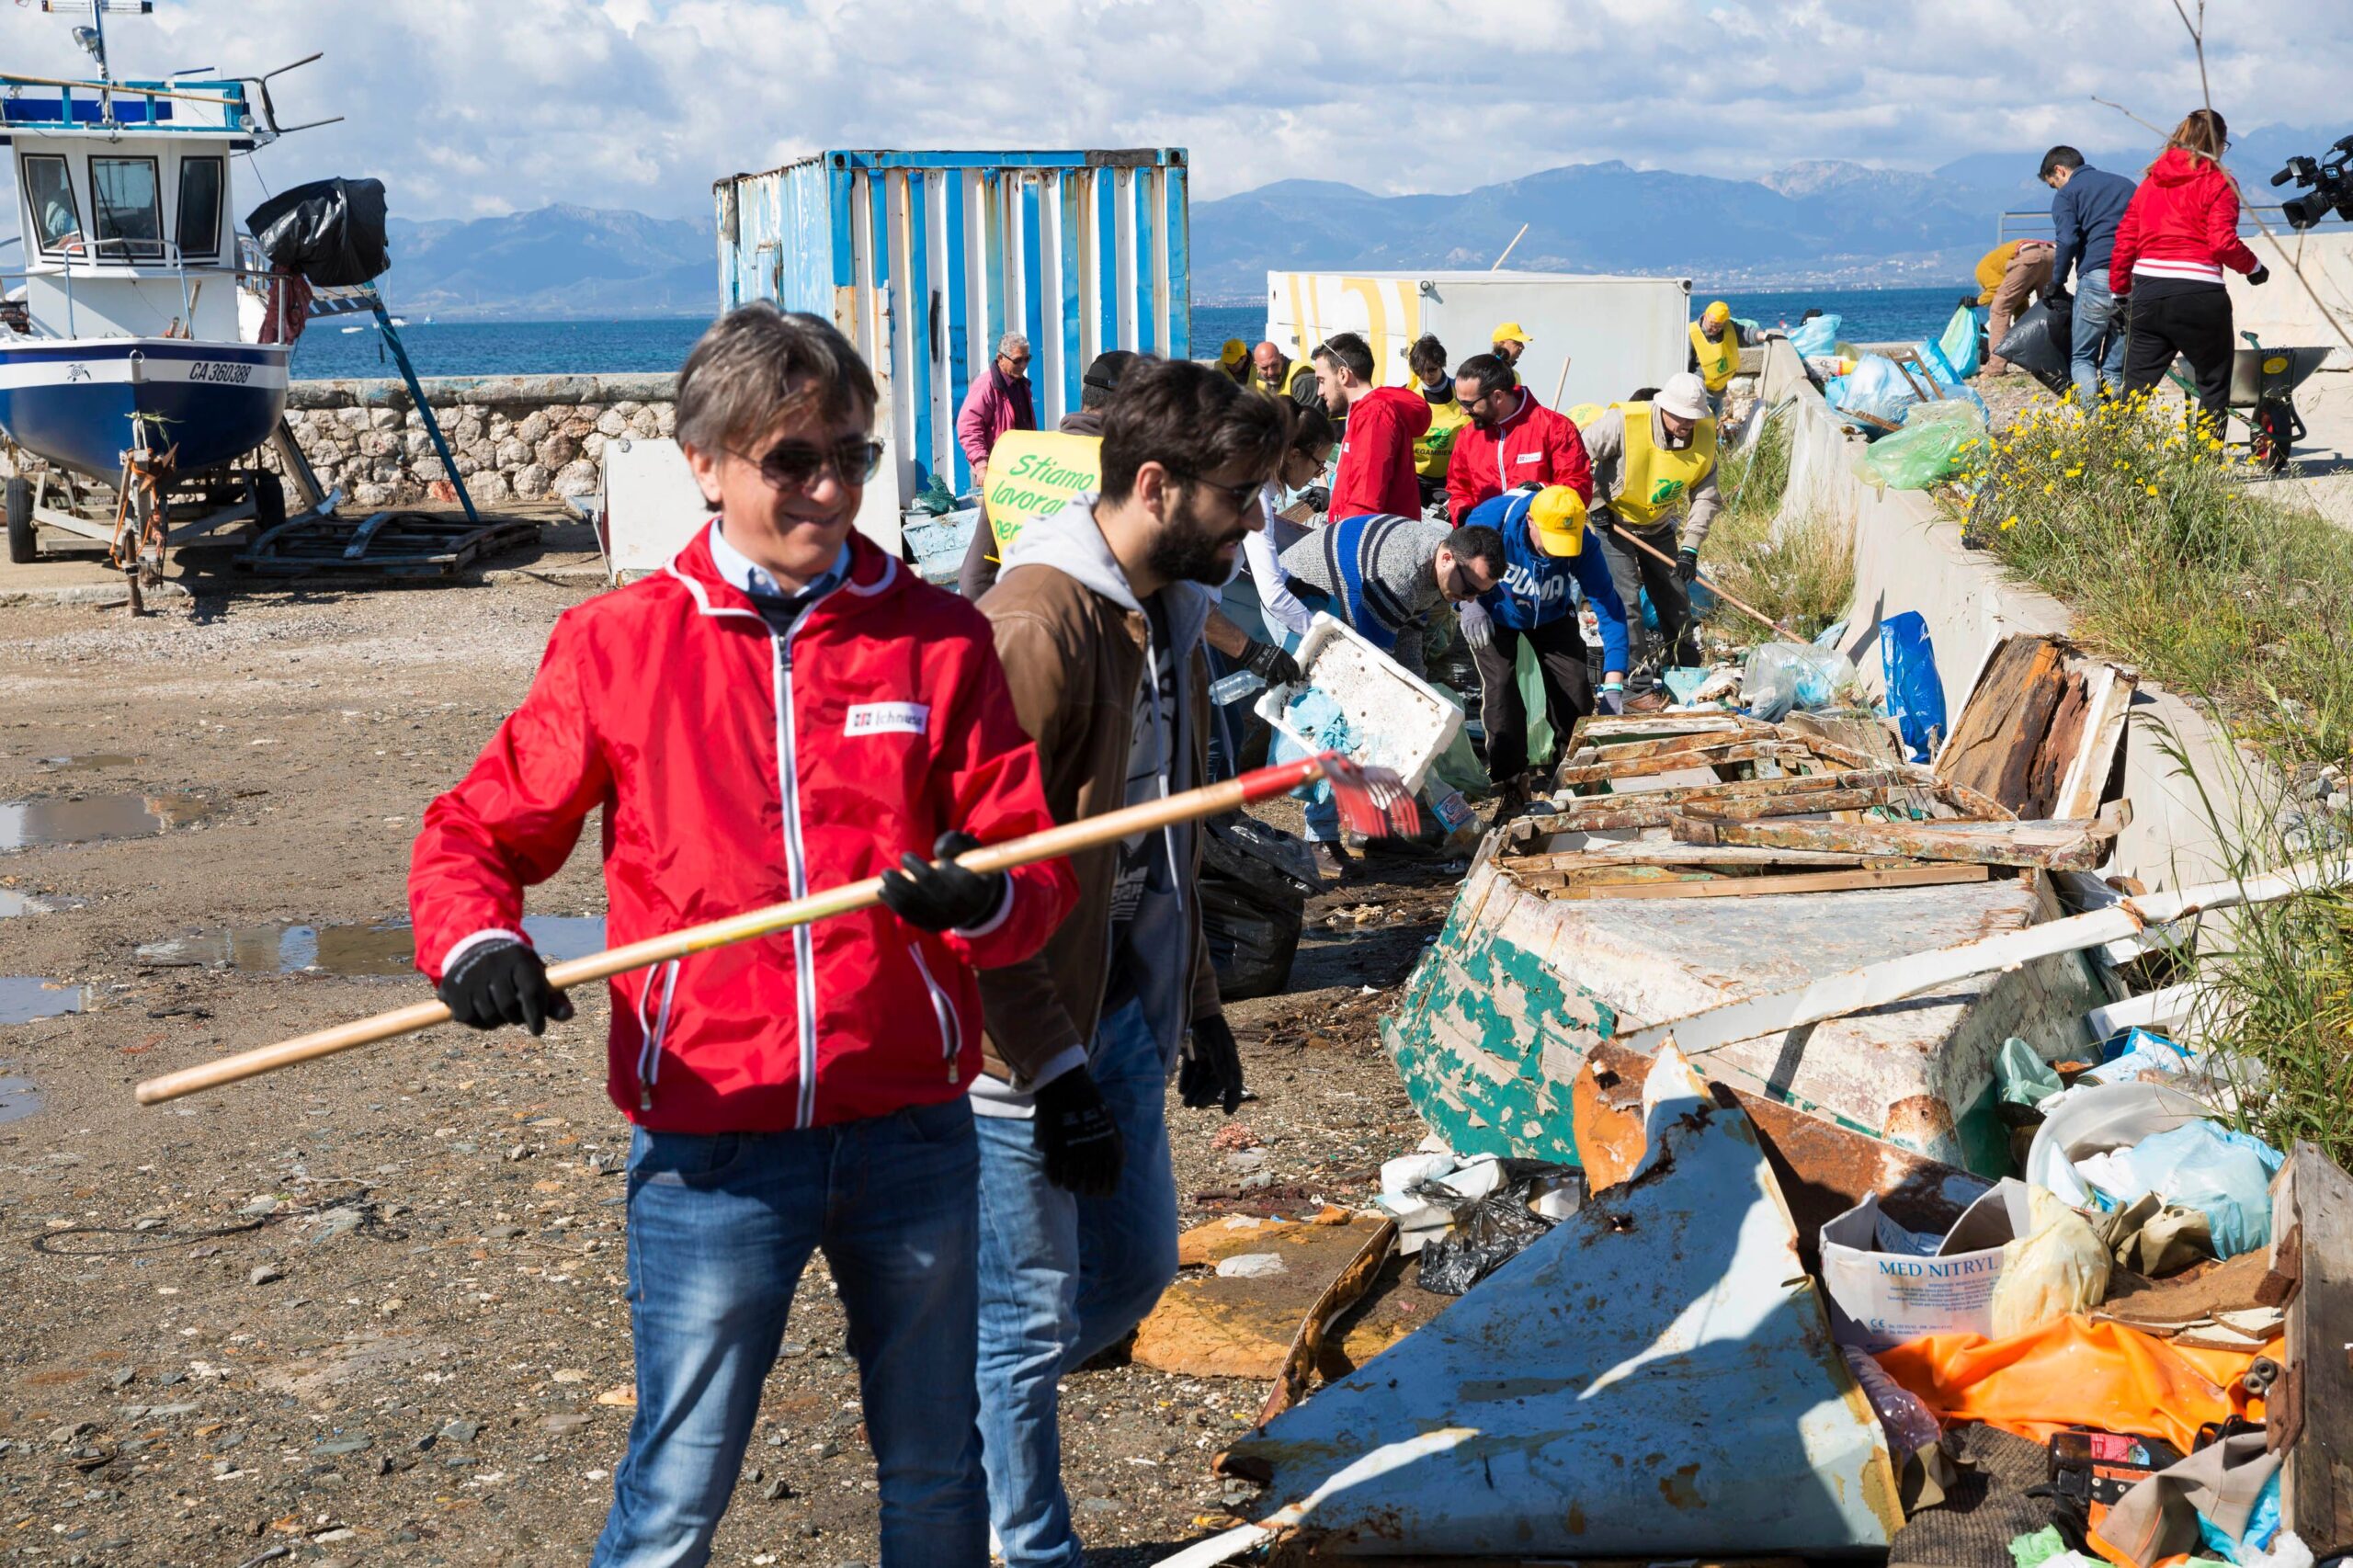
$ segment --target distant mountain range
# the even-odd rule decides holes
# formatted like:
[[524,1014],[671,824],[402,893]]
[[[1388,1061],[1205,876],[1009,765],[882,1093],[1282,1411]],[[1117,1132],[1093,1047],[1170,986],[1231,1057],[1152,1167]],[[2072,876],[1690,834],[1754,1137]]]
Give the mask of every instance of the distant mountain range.
[[[1957,284],[1993,241],[2004,209],[2046,210],[2050,195],[2033,177],[2041,149],[1967,155],[1929,173],[1879,169],[1839,159],[1802,163],[1748,181],[1604,163],[1563,166],[1459,193],[1383,197],[1336,181],[1289,180],[1191,206],[1192,297],[1199,303],[1257,302],[1268,269],[1476,268],[1490,266],[1523,222],[1529,226],[1509,258],[1516,269],[1682,275],[1716,286]],[[632,211],[559,205],[506,216],[471,220],[391,221],[393,267],[383,287],[396,310],[448,319],[558,319],[707,314],[717,302],[715,241],[710,219],[657,219]],[[2269,197],[2268,179],[2290,153],[2318,153],[2336,134],[2270,126],[2243,136],[2231,159],[2249,189]],[[2147,146],[2089,151],[2092,163],[2135,176],[2150,156]]]

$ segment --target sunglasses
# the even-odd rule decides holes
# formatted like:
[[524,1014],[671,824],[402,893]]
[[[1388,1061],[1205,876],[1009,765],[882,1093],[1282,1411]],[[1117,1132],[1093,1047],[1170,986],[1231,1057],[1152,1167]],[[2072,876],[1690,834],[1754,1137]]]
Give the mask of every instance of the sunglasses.
[[1199,485],[1213,494],[1223,494],[1237,512],[1247,510],[1255,502],[1262,488],[1261,482],[1246,482],[1237,484],[1218,484],[1202,476],[1170,467],[1168,472],[1187,483]]
[[756,463],[767,483],[779,489],[804,488],[813,483],[829,464],[842,483],[860,486],[871,481],[880,469],[883,449],[881,442],[869,439],[850,439],[828,449],[800,440],[783,440],[760,458],[728,448],[736,457]]

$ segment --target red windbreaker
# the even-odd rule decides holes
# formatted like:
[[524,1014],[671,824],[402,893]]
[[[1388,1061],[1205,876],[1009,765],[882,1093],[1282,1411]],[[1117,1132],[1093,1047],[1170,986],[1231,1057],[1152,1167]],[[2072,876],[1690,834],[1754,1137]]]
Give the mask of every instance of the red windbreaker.
[[1567,484],[1589,506],[1593,490],[1591,465],[1577,427],[1566,415],[1540,405],[1523,386],[1520,403],[1509,418],[1483,430],[1475,421],[1463,426],[1457,433],[1447,472],[1449,518],[1460,527],[1471,510],[1488,500],[1532,481],[1540,485]]
[[2117,229],[2109,268],[2110,288],[2119,298],[2130,295],[2135,274],[2222,284],[2223,266],[2247,275],[2258,268],[2258,259],[2236,233],[2240,205],[2236,188],[2219,167],[2179,148],[2166,148],[2135,191]]
[[1402,388],[1376,388],[1349,407],[1327,515],[1333,521],[1377,513],[1418,517],[1422,508],[1412,444],[1427,431],[1432,418],[1429,405],[1419,393]]
[[[810,608],[789,636],[776,637],[742,592],[716,575],[706,530],[657,574],[569,610],[558,619],[532,687],[460,785],[430,804],[414,850],[410,890],[419,967],[437,983],[452,946],[484,930],[519,934],[524,889],[561,869],[587,814],[601,807],[609,943],[617,946],[875,875],[955,827],[993,842],[1050,827],[1036,749],[1018,724],[987,621],[972,605],[919,582],[863,538],[853,539],[849,578]],[[1060,860],[1013,870],[1009,900],[985,928],[933,936],[877,906],[613,979],[608,1092],[631,1120],[653,1130],[705,1133],[779,1131],[872,1117],[964,1095],[981,1062],[981,1016],[973,969],[1017,962],[1040,948],[1075,899],[1070,870]]]

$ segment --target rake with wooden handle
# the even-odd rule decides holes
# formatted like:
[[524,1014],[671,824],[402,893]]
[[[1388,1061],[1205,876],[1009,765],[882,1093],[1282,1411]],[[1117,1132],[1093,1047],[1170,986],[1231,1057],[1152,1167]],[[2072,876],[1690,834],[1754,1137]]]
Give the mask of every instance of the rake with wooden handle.
[[[1410,835],[1419,832],[1419,814],[1412,791],[1389,769],[1362,767],[1335,752],[1263,767],[1230,779],[964,853],[955,863],[977,872],[994,872],[1043,861],[1271,798],[1321,778],[1330,785],[1344,824],[1365,836]],[[876,877],[548,967],[547,980],[562,991],[725,945],[762,937],[880,903],[881,881]],[[148,1106],[449,1022],[452,1015],[445,1004],[433,999],[143,1081],[136,1087],[137,1101]]]
[[[1774,631],[1789,642],[1802,643],[1809,641],[1790,628],[1732,595],[1712,580],[1702,576],[1698,579],[1717,597]],[[1633,534],[1621,524],[1613,531],[1629,543],[1670,567],[1677,565],[1675,559]]]

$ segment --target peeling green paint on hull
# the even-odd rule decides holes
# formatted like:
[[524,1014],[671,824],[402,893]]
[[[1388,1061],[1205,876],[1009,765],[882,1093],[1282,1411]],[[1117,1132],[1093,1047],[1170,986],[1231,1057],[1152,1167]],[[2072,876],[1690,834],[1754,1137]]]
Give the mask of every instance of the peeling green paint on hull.
[[[1554,901],[1524,888],[1491,863],[1475,869],[1380,1032],[1422,1118],[1456,1150],[1576,1163],[1570,1090],[1589,1048],[1618,1031],[1621,1012],[1631,1026],[1881,957],[2028,926],[2050,912],[2026,882],[1695,902]],[[1741,1042],[1702,1059],[1711,1074],[1858,1131],[1990,1176],[2008,1170],[2007,1135],[1996,1118],[1992,1065],[2003,1038],[2018,1033],[2050,1055],[2081,1049],[2081,1012],[2102,999],[2081,960],[2070,956],[1802,1030],[1786,1040]]]

